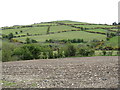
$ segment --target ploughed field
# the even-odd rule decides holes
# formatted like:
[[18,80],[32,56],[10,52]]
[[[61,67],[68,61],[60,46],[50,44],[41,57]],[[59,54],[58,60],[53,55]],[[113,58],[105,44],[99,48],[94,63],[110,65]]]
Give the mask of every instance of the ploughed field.
[[22,61],[4,62],[2,64],[2,87],[5,88],[48,88],[117,88],[118,82],[118,56],[98,56],[94,57],[78,57],[72,58],[56,59],[32,60]]

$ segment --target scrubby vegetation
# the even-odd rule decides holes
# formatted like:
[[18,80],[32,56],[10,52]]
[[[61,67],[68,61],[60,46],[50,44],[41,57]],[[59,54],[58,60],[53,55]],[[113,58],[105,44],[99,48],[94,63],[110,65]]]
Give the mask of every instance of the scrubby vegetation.
[[[80,47],[77,51],[77,47],[76,47],[73,45],[69,43],[63,47],[59,48],[61,47],[44,46],[46,45],[42,46],[37,44],[28,44],[16,46],[11,44],[11,45],[8,46],[5,42],[3,49],[3,56],[2,54],[3,58],[2,57],[3,61],[7,61],[22,60],[38,59],[46,59],[61,58],[65,57],[78,56],[92,56],[94,54],[94,50],[90,50],[89,48],[89,50],[84,48],[85,49],[80,49]],[[78,52],[80,53],[77,53]]]

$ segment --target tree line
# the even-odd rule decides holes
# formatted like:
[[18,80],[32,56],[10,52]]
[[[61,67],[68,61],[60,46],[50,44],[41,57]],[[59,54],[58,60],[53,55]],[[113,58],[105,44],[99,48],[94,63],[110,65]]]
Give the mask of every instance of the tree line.
[[61,43],[59,42],[68,43],[68,42],[71,43],[84,43],[86,42],[82,39],[68,39],[58,40],[48,39],[44,42],[51,43]]
[[[82,56],[90,56],[94,55],[94,50],[90,48],[78,48],[73,45],[69,43],[70,44],[68,44],[63,47],[56,47],[56,48],[50,45],[44,45],[44,46],[37,44],[24,44],[20,46],[10,45],[4,44],[4,46],[2,50],[2,60],[3,62],[8,61],[21,60],[25,60],[40,59],[47,59],[62,58],[67,57]],[[6,52],[7,51],[9,52]]]

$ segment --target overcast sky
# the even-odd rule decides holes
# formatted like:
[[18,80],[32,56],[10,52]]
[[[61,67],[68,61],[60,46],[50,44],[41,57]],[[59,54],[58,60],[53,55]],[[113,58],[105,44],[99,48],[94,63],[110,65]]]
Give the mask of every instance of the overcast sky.
[[110,24],[114,22],[115,20],[117,23],[118,19],[118,3],[120,0],[1,0],[0,3],[0,12],[1,10],[0,17],[0,27],[6,26],[17,25],[24,25],[43,22],[49,21],[62,20],[70,20],[84,22],[95,23]]

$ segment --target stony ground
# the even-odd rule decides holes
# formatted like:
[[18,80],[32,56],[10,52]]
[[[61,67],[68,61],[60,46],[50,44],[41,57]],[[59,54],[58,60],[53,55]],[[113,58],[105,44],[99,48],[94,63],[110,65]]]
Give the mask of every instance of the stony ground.
[[15,88],[13,87],[18,88],[117,88],[118,82],[118,57],[116,56],[99,56],[95,57],[85,57],[71,58],[57,59],[39,60],[20,61],[8,62],[4,62],[2,65],[3,69],[2,70],[3,75],[2,76],[2,87],[5,88],[10,88],[8,87]]

